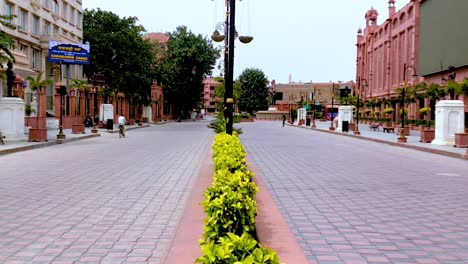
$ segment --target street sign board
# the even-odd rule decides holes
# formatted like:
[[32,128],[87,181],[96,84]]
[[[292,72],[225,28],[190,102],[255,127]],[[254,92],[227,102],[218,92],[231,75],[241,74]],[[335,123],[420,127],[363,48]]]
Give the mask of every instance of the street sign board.
[[68,43],[53,41],[49,41],[49,61],[51,62],[67,64],[89,64],[90,60],[90,44],[82,44]]

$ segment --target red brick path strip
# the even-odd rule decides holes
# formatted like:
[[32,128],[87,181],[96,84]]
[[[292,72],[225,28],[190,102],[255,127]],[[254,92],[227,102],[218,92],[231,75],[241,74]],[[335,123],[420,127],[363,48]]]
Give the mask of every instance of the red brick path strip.
[[203,236],[203,219],[206,217],[200,204],[204,199],[203,192],[212,184],[213,176],[212,151],[209,151],[209,154],[203,163],[198,177],[195,182],[191,193],[188,198],[186,207],[167,256],[162,259],[162,263],[173,264],[177,264],[194,263],[196,258],[201,257],[201,251],[198,240]]
[[[210,151],[202,166],[200,173],[194,185],[191,193],[188,199],[187,204],[167,256],[163,257],[162,263],[171,264],[194,263],[195,259],[201,256],[199,241],[203,234],[203,219],[206,217],[200,204],[204,199],[203,193],[212,183],[213,174],[212,151]],[[259,209],[259,213],[256,219],[256,224],[258,239],[262,245],[274,250],[278,253],[281,263],[296,264],[309,264],[304,253],[300,247],[279,210],[276,206],[261,179],[257,174],[253,165],[249,161],[248,168],[256,174],[255,181],[260,190],[256,197],[257,202]]]
[[249,170],[255,173],[254,181],[260,189],[256,196],[256,199],[258,207],[258,214],[256,218],[256,226],[258,239],[262,245],[276,251],[280,259],[280,263],[295,264],[307,264],[309,263],[303,251],[291,231],[287,223],[273,200],[261,178],[253,165],[249,160],[248,165]]

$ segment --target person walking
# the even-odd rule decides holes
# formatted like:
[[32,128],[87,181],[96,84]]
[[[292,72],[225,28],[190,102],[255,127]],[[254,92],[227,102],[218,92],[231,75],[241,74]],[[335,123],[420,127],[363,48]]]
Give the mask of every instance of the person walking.
[[283,113],[282,120],[282,125],[284,128],[286,120],[286,117]]
[[118,118],[119,133],[119,137],[125,137],[125,130],[126,120],[124,116],[122,115],[121,114]]

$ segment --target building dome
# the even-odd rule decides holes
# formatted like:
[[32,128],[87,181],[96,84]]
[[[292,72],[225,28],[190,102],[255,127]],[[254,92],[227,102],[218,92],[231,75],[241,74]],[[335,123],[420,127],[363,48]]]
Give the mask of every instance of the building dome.
[[371,9],[366,12],[365,18],[368,19],[372,20],[376,20],[378,16],[378,14],[377,10],[372,7],[371,8]]
[[392,5],[393,4],[394,5],[395,4],[395,0],[389,0],[389,2],[388,3]]
[[362,29],[360,27],[357,32],[359,35],[362,34]]

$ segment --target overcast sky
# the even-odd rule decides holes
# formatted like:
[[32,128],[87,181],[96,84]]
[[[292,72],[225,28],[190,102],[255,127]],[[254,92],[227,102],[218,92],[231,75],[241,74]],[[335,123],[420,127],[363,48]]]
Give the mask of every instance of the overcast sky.
[[[313,0],[244,0],[236,2],[236,25],[239,35],[252,35],[255,39],[250,43],[245,45],[236,40],[235,59],[235,79],[245,68],[257,68],[263,71],[269,80],[274,80],[278,83],[288,83],[290,74],[293,82],[310,82],[347,81],[355,79],[356,39],[358,27],[365,27],[364,14],[373,6],[379,13],[378,23],[381,24],[388,16],[388,0],[331,0],[325,1]],[[115,13],[121,17],[135,16],[148,32],[172,32],[180,25],[185,25],[194,33],[210,37],[217,23],[224,21],[225,5],[223,0],[83,0],[83,8],[93,9],[98,8]],[[396,0],[397,10],[404,6],[408,1]],[[216,68],[213,75],[218,76],[219,72]]]

